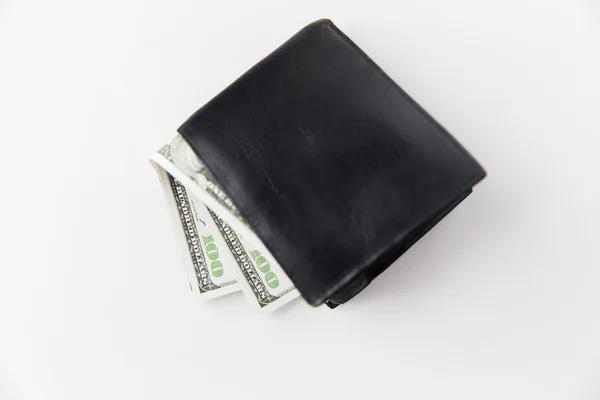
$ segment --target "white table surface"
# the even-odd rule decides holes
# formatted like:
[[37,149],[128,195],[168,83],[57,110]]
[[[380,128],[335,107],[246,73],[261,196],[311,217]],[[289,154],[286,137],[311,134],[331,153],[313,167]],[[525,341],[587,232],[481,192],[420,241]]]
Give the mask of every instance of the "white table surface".
[[[62,1],[0,0],[0,132],[2,136],[0,218],[0,399],[120,400],[125,399],[464,399],[600,399],[600,154],[600,4],[592,0],[576,2],[550,0],[300,1]],[[471,196],[360,295],[339,309],[311,308],[300,299],[267,317],[253,313],[239,294],[201,304],[189,292],[156,176],[146,158],[171,137],[181,122],[233,80],[310,21],[330,17],[392,77],[476,156],[490,174]]]

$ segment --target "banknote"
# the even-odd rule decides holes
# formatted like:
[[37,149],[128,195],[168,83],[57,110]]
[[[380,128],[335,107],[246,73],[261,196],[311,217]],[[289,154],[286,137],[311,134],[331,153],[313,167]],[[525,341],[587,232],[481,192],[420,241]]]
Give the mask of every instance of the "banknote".
[[218,231],[218,235],[223,241],[222,246],[226,247],[233,258],[235,266],[233,274],[248,301],[260,311],[269,312],[297,297],[299,293],[277,262],[238,211],[234,204],[220,187],[212,175],[181,136],[177,135],[170,143],[164,146],[151,157],[151,161],[159,173],[168,174],[184,188],[192,199],[204,205],[210,219]]
[[234,257],[239,268],[236,272],[236,276],[247,299],[252,303],[258,306],[261,312],[269,312],[292,300],[298,296],[298,292],[293,285],[291,281],[271,256],[245,241],[229,227],[225,221],[211,210],[208,211],[218,227],[231,253]]
[[182,259],[191,289],[200,294],[203,299],[215,298],[241,289],[235,278],[235,269],[237,269],[237,263],[221,236],[218,228],[203,203],[191,197],[183,185],[165,171],[157,171],[159,176],[168,207],[174,224],[176,237],[181,244],[183,255]]

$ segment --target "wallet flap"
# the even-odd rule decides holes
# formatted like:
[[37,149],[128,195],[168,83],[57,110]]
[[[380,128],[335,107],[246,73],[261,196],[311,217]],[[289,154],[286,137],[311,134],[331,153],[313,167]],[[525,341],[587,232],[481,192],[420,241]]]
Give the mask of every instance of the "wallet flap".
[[336,305],[352,297],[470,192],[473,185],[485,176],[483,169],[456,141],[329,20],[319,20],[303,29],[199,110],[180,127],[179,131],[230,197],[246,221],[280,264],[305,299],[312,305],[318,305],[338,293]]

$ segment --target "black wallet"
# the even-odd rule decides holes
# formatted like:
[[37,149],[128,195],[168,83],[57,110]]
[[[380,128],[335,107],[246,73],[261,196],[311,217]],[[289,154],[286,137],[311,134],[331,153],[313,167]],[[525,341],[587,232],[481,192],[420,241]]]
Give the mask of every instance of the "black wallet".
[[473,157],[438,123],[381,70],[372,60],[329,20],[323,19],[308,25],[196,112],[179,128],[179,132],[210,171],[252,229],[275,258],[308,303],[316,306],[324,302],[332,308],[347,301],[357,294],[468,195],[486,173]]

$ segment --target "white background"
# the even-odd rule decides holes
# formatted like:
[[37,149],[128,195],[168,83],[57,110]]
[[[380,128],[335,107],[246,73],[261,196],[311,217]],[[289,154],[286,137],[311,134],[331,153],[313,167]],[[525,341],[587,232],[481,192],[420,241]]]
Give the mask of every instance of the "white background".
[[[600,266],[598,225],[600,221],[600,3],[589,2],[535,1],[277,1],[46,1],[0,0],[0,114],[2,190],[0,200],[0,399],[328,399],[336,398],[467,399],[600,399]],[[300,299],[269,316],[255,315],[239,294],[201,304],[189,292],[158,181],[146,158],[173,136],[180,123],[233,80],[310,21],[328,16],[475,155],[490,174],[471,196],[360,295],[337,310],[310,307]]]

